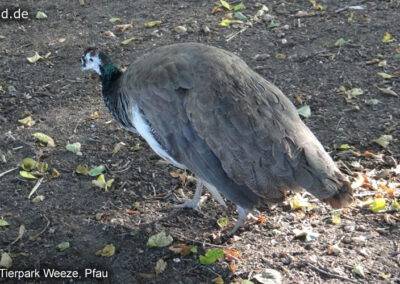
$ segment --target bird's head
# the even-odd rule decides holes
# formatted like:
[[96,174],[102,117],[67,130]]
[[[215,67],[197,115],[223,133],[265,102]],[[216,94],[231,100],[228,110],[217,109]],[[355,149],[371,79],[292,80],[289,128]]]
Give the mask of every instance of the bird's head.
[[82,71],[88,70],[92,70],[96,71],[99,75],[102,75],[102,72],[101,72],[103,64],[101,58],[100,53],[97,48],[91,47],[86,50],[81,58],[82,67]]

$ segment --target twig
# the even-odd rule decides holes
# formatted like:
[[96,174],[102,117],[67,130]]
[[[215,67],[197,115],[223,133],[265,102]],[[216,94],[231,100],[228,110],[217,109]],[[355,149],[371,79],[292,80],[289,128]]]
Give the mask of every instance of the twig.
[[230,41],[239,34],[240,34],[247,30],[248,28],[248,26],[247,26],[243,28],[237,32],[234,33],[227,36],[226,38],[226,42],[229,42]]
[[2,173],[0,173],[0,177],[1,177],[7,174],[8,173],[9,173],[19,168],[17,167],[15,168],[13,168]]
[[47,223],[44,229],[34,236],[29,238],[32,239],[32,240],[37,238],[43,234],[47,229],[49,227],[50,223],[49,219],[44,215],[42,215],[47,221]]
[[334,278],[340,279],[345,281],[354,282],[352,283],[357,283],[359,282],[352,279],[332,273],[323,269],[319,268],[315,266],[310,263],[303,260],[303,263],[309,266],[314,270],[329,277]]
[[212,246],[225,249],[227,247],[225,246],[219,245],[208,243],[204,241],[199,241],[192,239],[186,237],[180,234],[176,234],[177,237],[178,235],[178,237],[187,241],[190,241],[195,243],[202,244],[203,246],[205,245]]
[[41,177],[37,182],[28,195],[28,199],[30,199],[30,198],[36,191],[42,182],[44,178],[45,177]]

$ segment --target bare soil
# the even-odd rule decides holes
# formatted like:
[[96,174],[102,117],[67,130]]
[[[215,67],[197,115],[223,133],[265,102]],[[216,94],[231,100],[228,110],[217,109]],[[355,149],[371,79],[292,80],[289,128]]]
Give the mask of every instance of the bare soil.
[[[287,203],[259,209],[266,220],[258,225],[253,220],[234,237],[227,239],[215,220],[228,216],[231,226],[236,215],[235,208],[231,203],[226,210],[209,196],[202,204],[203,214],[190,210],[177,210],[172,207],[182,201],[181,187],[187,198],[193,195],[195,184],[190,180],[185,183],[169,174],[175,168],[160,161],[141,138],[122,129],[112,118],[103,105],[98,77],[80,72],[80,57],[87,47],[94,44],[111,55],[120,66],[126,67],[142,54],[158,46],[187,41],[201,42],[223,48],[237,54],[268,80],[276,84],[297,106],[310,105],[312,116],[304,120],[347,174],[356,177],[356,172],[367,174],[371,185],[376,179],[394,188],[394,197],[399,197],[399,171],[396,167],[400,154],[400,118],[399,97],[382,93],[378,88],[389,88],[400,95],[400,60],[393,56],[399,52],[400,30],[400,1],[329,1],[319,3],[328,6],[326,10],[314,10],[310,1],[263,1],[277,26],[272,28],[271,22],[256,23],[227,42],[228,37],[243,27],[221,27],[217,25],[228,11],[211,14],[215,1],[151,0],[123,1],[85,0],[83,6],[77,1],[7,1],[0,4],[0,9],[18,7],[29,11],[29,20],[0,20],[0,116],[0,150],[7,162],[0,162],[0,174],[15,167],[22,159],[30,157],[46,163],[61,174],[53,179],[47,174],[34,196],[43,195],[46,199],[36,204],[26,197],[37,181],[21,177],[18,169],[0,177],[0,216],[10,224],[0,228],[0,253],[8,252],[14,261],[11,270],[51,268],[78,270],[93,268],[108,270],[109,276],[98,283],[210,283],[219,276],[227,283],[250,279],[268,267],[281,272],[283,283],[339,283],[347,281],[337,275],[362,283],[400,283],[399,211],[393,210],[375,214],[361,202],[378,194],[386,198],[388,205],[394,200],[393,195],[361,187],[354,191],[358,199],[352,207],[342,212],[342,221],[333,225],[329,206],[312,199],[315,208],[310,211],[293,211]],[[166,248],[151,248],[145,245],[149,237],[162,231],[172,235],[176,244],[197,245],[198,253],[182,257]],[[207,266],[200,264],[198,256],[217,247],[237,251],[241,256],[233,272],[226,259]],[[106,165],[105,178],[116,180],[107,192],[92,185],[93,177],[78,174],[74,171],[79,164],[93,166]],[[293,229],[305,227],[321,235],[310,243],[294,238]],[[40,143],[31,135],[36,132],[46,133],[56,141],[55,149]],[[117,251],[110,258],[95,255],[107,244],[113,244]],[[373,155],[357,157],[348,150],[338,150],[343,143],[354,146],[353,152],[370,150]],[[257,1],[245,1],[246,10],[241,11],[247,16],[254,16],[260,8],[255,5]],[[66,151],[65,144],[79,141],[82,145],[82,156]],[[392,135],[393,139],[385,149],[372,141],[384,134]],[[52,52],[47,59],[31,64],[25,58],[33,56],[35,51],[42,55]],[[163,274],[155,275],[154,267],[160,258],[168,264]],[[33,127],[23,126],[17,121],[29,115],[37,122]],[[328,247],[337,243],[344,252],[336,256],[328,254]],[[352,269],[358,265],[364,266],[365,278],[353,274]],[[350,98],[345,92],[355,88],[363,89],[363,94]],[[94,279],[60,279],[65,283],[76,282],[91,283]],[[143,23],[161,19],[161,26],[145,28]],[[115,29],[116,24],[130,24],[134,27],[123,32]],[[398,41],[387,43],[381,42],[387,31]],[[57,244],[68,241],[71,247],[63,252],[58,251]],[[118,153],[112,154],[114,147],[119,141],[126,144]],[[41,20],[35,18],[37,10],[45,12],[49,18]],[[15,242],[21,224],[27,230],[20,240]],[[298,11],[306,11],[315,15],[299,18],[295,16]],[[55,279],[42,279],[31,279],[37,283],[54,283]],[[383,79],[378,72],[394,75],[392,79]],[[341,37],[348,42],[342,46],[334,45]],[[135,37],[128,45],[121,45],[122,40]],[[121,18],[121,22],[109,23],[111,17]],[[97,111],[100,118],[92,120],[89,116]],[[112,31],[116,37],[104,36],[104,31]],[[175,26],[185,26],[187,31],[176,31]],[[362,5],[362,11],[348,6]],[[16,279],[0,279],[10,284]],[[142,150],[133,150],[138,142]],[[378,104],[371,104],[371,99],[379,100]],[[95,218],[97,213],[104,213],[101,218]]]

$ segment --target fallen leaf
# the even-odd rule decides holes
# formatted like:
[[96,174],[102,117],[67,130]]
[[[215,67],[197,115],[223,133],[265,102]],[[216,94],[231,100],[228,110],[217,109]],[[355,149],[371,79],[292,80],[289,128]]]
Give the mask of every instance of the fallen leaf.
[[12,267],[12,259],[8,253],[4,252],[1,255],[0,263],[0,267],[4,267],[4,268],[8,269]]
[[259,224],[263,223],[265,221],[265,217],[260,215],[260,216],[257,217],[257,222],[255,223]]
[[376,213],[382,211],[386,210],[386,202],[385,198],[374,198],[372,203],[370,207],[372,212]]
[[277,270],[271,269],[265,269],[262,273],[254,275],[254,277],[259,283],[264,284],[281,284],[282,282],[282,278],[281,274]]
[[229,10],[232,10],[233,9],[231,5],[227,2],[223,0],[220,0],[221,5],[225,8]]
[[391,274],[380,273],[382,274],[380,275],[382,278],[383,279],[387,279],[391,277]]
[[37,203],[42,202],[45,198],[43,195],[39,195],[34,198],[32,200],[33,203]]
[[20,163],[21,167],[26,171],[30,171],[36,168],[37,164],[37,163],[34,159],[30,158],[26,158],[21,162]]
[[298,114],[304,117],[305,118],[309,118],[311,115],[311,111],[310,106],[306,105],[304,106],[303,106],[298,109],[297,110]]
[[173,240],[172,236],[168,235],[168,237],[164,231],[163,231],[150,237],[147,242],[147,246],[154,247],[165,247],[170,245],[173,241]]
[[87,175],[89,174],[89,170],[87,165],[78,165],[75,170],[75,172],[80,174]]
[[378,87],[376,88],[385,94],[397,97],[399,97],[399,95],[388,87],[389,88],[382,88]]
[[339,224],[341,221],[341,210],[335,210],[331,212],[331,220],[333,224]]
[[386,148],[393,139],[392,135],[381,135],[380,137],[372,141],[378,144],[384,148]]
[[289,204],[291,208],[291,210],[296,210],[301,209],[303,210],[309,207],[310,205],[310,204],[307,198],[302,197],[299,193],[297,193],[290,199],[289,200]]
[[286,54],[278,53],[278,55],[277,53],[275,57],[278,59],[286,59],[287,55],[286,57]]
[[161,25],[162,23],[162,21],[158,20],[156,21],[151,21],[144,24],[145,27],[155,27],[153,26]]
[[155,268],[155,272],[157,276],[158,275],[162,273],[166,268],[167,264],[163,259],[159,259],[156,264]]
[[76,143],[68,144],[66,145],[66,149],[71,152],[74,153],[79,153],[81,150],[81,143],[79,142],[74,142]]
[[100,188],[105,189],[105,191],[109,191],[108,190],[112,185],[112,184],[114,181],[114,179],[109,179],[111,180],[106,181],[104,175],[102,174],[100,174],[96,180],[92,180],[92,184]]
[[228,224],[228,218],[226,217],[221,217],[223,218],[219,218],[217,221],[218,226],[221,228],[223,228],[227,226]]
[[35,126],[35,121],[33,120],[31,116],[29,116],[23,119],[18,120],[18,122],[29,127],[33,126],[34,124]]
[[100,255],[104,257],[110,257],[114,255],[115,253],[115,248],[113,244],[107,244],[102,250],[98,250],[96,253],[96,255]]
[[55,169],[53,169],[51,176],[52,178],[56,178],[60,176],[60,173]]
[[105,170],[105,166],[103,165],[101,165],[97,167],[90,170],[88,173],[89,176],[97,176],[101,174]]
[[122,21],[121,20],[120,18],[113,17],[109,19],[109,22],[113,23],[118,22]]
[[220,276],[216,277],[218,278],[212,279],[212,281],[213,283],[218,284],[224,284],[223,278]]
[[57,249],[62,252],[63,251],[64,251],[70,247],[70,243],[68,242],[62,242],[57,245]]
[[119,152],[122,148],[122,147],[126,145],[124,142],[120,142],[116,144],[115,144],[114,148],[112,152],[112,155],[114,155]]
[[33,134],[32,134],[35,138],[44,143],[47,143],[47,146],[50,147],[55,147],[55,143],[53,139],[49,136],[45,134],[38,132]]
[[47,16],[44,12],[38,11],[36,15],[36,19],[46,19],[47,17]]
[[37,177],[26,171],[20,171],[20,175],[25,178],[30,179],[37,179]]
[[383,78],[386,79],[390,79],[394,77],[395,77],[395,76],[382,72],[378,72],[377,74]]
[[358,265],[354,267],[352,271],[355,274],[363,278],[365,277],[365,275],[363,267],[360,265]]
[[322,5],[315,2],[317,1],[313,0],[309,0],[309,1],[312,5],[314,10],[325,10],[327,9],[327,5]]
[[228,19],[224,19],[217,25],[225,27],[232,25],[230,24],[243,24],[243,21],[239,20],[232,20]]
[[236,18],[240,20],[247,20],[247,17],[241,12],[237,12],[234,14],[235,18]]
[[135,40],[135,37],[131,37],[131,38],[125,40],[121,42],[121,44],[126,45],[130,43],[131,41]]
[[298,11],[295,15],[295,17],[300,18],[307,17],[311,17],[317,15],[313,12],[301,11]]
[[224,11],[220,6],[216,6],[212,9],[211,13],[214,14],[218,13],[219,12],[223,12]]
[[393,210],[400,210],[400,206],[398,202],[399,201],[393,200],[391,204],[391,207],[389,207]]
[[108,30],[109,31],[104,31],[103,34],[112,38],[116,38],[116,35],[112,32]]
[[175,253],[180,254],[182,255],[180,256],[186,256],[190,254],[191,252],[194,253],[196,253],[197,252],[197,248],[196,246],[196,251],[194,252],[193,249],[194,246],[190,246],[183,244],[177,244],[169,247],[169,251],[170,250]]
[[116,25],[115,29],[116,27],[116,29],[121,31],[123,32],[129,29],[132,29],[133,27],[133,25],[131,24],[124,24],[120,25]]
[[206,252],[205,256],[201,255],[199,257],[200,263],[204,265],[208,265],[212,264],[218,259],[223,257],[224,255],[224,250],[220,249],[213,249]]
[[138,143],[136,143],[133,149],[135,152],[142,150],[144,148]]
[[346,40],[342,38],[340,38],[340,39],[336,41],[334,45],[337,46],[341,47],[346,44],[348,44],[350,40]]
[[378,63],[378,67],[383,67],[387,66],[387,60],[383,60]]
[[37,162],[36,167],[40,173],[43,173],[47,172],[48,168],[48,164],[44,162]]
[[236,11],[240,11],[246,8],[245,7],[245,6],[243,2],[240,3],[240,4],[233,6],[233,10]]
[[343,251],[339,246],[335,244],[336,245],[332,245],[328,247],[328,254],[331,255],[338,255],[343,253]]
[[386,32],[382,40],[383,43],[390,43],[395,41],[395,40],[392,35],[387,32]]
[[9,225],[9,223],[3,219],[0,219],[0,227],[10,226]]
[[39,60],[44,58],[37,53],[39,52],[35,52],[33,56],[31,57],[27,57],[28,62],[32,64],[37,62]]
[[308,229],[304,229],[300,230],[298,229],[294,229],[293,232],[295,236],[295,238],[300,238],[304,239],[305,242],[309,242],[315,240],[320,235],[317,233],[315,233]]

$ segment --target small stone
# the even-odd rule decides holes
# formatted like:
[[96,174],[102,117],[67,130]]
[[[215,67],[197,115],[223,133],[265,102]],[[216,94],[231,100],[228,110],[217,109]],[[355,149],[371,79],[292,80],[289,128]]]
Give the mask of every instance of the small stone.
[[290,26],[286,24],[287,25],[282,26],[282,29],[285,30],[289,30]]
[[209,27],[205,25],[205,26],[202,27],[203,32],[207,35],[208,34],[210,33],[210,28]]
[[262,54],[258,54],[253,57],[254,60],[259,61],[263,61],[268,59],[269,57],[270,59],[270,55],[266,53]]
[[282,42],[281,40],[282,44],[287,44],[287,39],[283,38],[285,39],[282,39]]

